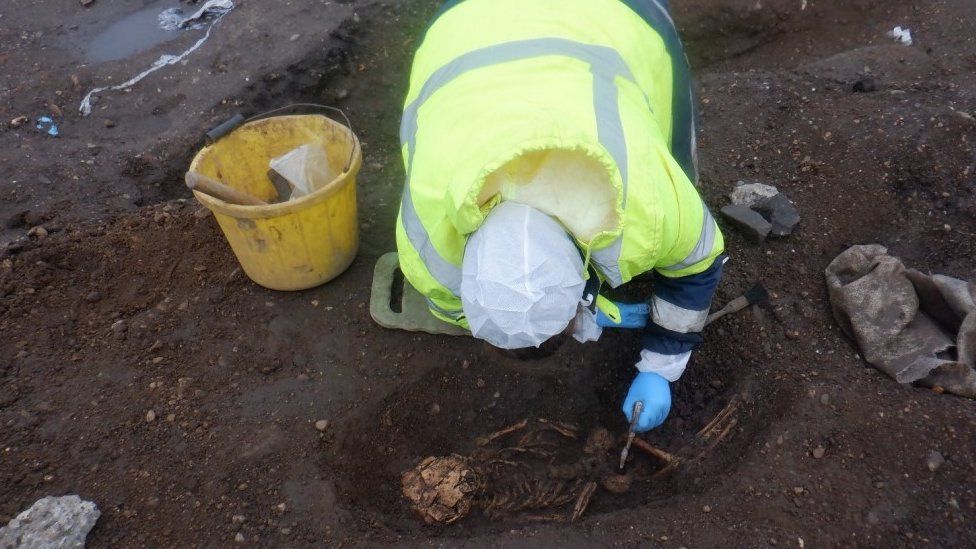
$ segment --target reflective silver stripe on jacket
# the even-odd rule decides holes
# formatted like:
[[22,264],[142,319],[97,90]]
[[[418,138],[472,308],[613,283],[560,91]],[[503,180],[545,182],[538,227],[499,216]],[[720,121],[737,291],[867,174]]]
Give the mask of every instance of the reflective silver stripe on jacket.
[[429,308],[453,320],[457,321],[461,320],[464,316],[463,309],[453,310],[448,310],[441,307],[428,298],[425,298]]
[[682,308],[656,296],[651,301],[652,321],[660,327],[679,333],[697,333],[703,330],[709,313],[708,309],[700,311]]
[[[407,236],[433,277],[457,296],[460,292],[461,268],[444,259],[435,248],[426,229],[416,212],[410,193],[410,186],[417,135],[419,111],[425,102],[439,90],[455,79],[471,71],[499,64],[543,56],[561,56],[574,58],[589,64],[594,77],[594,107],[599,141],[613,158],[620,171],[623,184],[623,205],[626,206],[629,165],[626,141],[619,109],[619,91],[615,83],[615,77],[623,77],[636,85],[636,80],[620,53],[610,47],[586,44],[562,38],[539,38],[505,43],[487,47],[464,54],[434,72],[424,84],[417,98],[405,108],[400,131],[401,143],[407,146],[407,175],[401,209],[404,228]],[[623,283],[618,269],[622,240],[618,238],[611,246],[594,252],[592,256],[612,285],[617,286]],[[645,95],[645,102],[650,109],[650,102]]]
[[717,233],[717,225],[707,206],[703,202],[702,207],[704,212],[702,228],[699,239],[695,246],[686,258],[677,264],[671,266],[659,267],[659,270],[670,271],[679,271],[692,266],[710,257],[715,241]]

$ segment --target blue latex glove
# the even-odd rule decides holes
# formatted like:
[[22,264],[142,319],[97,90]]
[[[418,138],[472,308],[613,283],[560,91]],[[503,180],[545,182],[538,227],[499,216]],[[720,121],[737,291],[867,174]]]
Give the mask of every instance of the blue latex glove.
[[643,329],[647,325],[650,313],[650,307],[647,303],[628,304],[613,302],[600,297],[597,304],[597,324],[603,328]]
[[671,403],[671,393],[669,383],[666,379],[658,374],[650,372],[641,372],[634,379],[624,402],[622,409],[629,424],[636,401],[643,401],[643,408],[634,431],[642,433],[646,432],[661,425],[669,414]]

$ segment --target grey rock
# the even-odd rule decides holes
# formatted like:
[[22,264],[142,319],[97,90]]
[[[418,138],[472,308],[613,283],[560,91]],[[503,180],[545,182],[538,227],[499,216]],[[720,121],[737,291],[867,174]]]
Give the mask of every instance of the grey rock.
[[733,205],[742,205],[751,207],[766,199],[779,194],[778,188],[758,182],[739,182],[730,195],[731,200]]
[[936,451],[931,451],[927,457],[926,462],[927,468],[932,472],[937,471],[945,462],[945,458],[940,452]]
[[28,509],[17,516],[5,527],[0,529],[0,548],[32,549],[65,549],[84,548],[88,533],[93,528],[101,513],[93,502],[85,501],[76,495],[59,497],[48,496],[37,501]]
[[800,217],[799,212],[795,206],[786,196],[781,193],[765,199],[752,207],[772,224],[771,235],[779,237],[790,235],[793,231],[800,221]]
[[772,225],[758,213],[747,206],[743,205],[731,205],[722,208],[721,213],[726,220],[731,223],[733,227],[741,233],[749,240],[755,243],[762,243],[769,234],[772,229]]

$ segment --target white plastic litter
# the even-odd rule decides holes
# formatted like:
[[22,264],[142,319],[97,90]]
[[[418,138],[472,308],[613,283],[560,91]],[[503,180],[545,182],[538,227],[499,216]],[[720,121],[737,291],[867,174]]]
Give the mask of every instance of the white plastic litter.
[[207,0],[198,10],[188,17],[184,17],[184,11],[180,8],[172,8],[162,11],[159,16],[160,28],[171,31],[190,28],[204,28],[206,18],[218,16],[230,11],[234,6],[232,0]]
[[461,301],[473,335],[503,349],[518,349],[536,347],[565,330],[576,315],[585,285],[583,274],[583,261],[575,244],[564,228],[548,215],[526,205],[508,201],[495,206],[482,225],[468,240],[462,264]]
[[149,75],[164,67],[178,63],[200,48],[210,37],[213,29],[222,18],[233,10],[235,4],[230,0],[212,0],[201,7],[201,11],[206,10],[210,5],[209,12],[213,17],[204,35],[188,49],[177,55],[164,54],[152,64],[149,68],[130,79],[118,85],[96,88],[90,91],[84,98],[79,107],[82,116],[89,116],[92,111],[91,100],[94,95],[106,91],[117,91],[131,87]]
[[899,27],[901,26],[897,26],[887,33],[887,36],[895,40],[904,45],[909,46],[913,44],[912,34],[910,29]]
[[338,175],[338,171],[331,166],[327,155],[321,147],[307,144],[299,147],[271,161],[270,167],[288,181],[292,188],[291,198],[301,197],[320,189],[335,179]]

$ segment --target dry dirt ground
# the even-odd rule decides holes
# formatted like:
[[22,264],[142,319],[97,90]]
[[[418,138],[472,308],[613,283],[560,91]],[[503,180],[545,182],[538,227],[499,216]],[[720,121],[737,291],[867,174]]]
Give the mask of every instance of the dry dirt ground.
[[[976,33],[971,0],[761,0],[672,0],[700,85],[703,195],[715,210],[738,179],[775,183],[797,202],[804,219],[794,236],[756,248],[728,230],[731,263],[716,301],[723,303],[760,279],[772,290],[772,302],[713,326],[684,379],[677,383],[670,422],[647,438],[665,448],[679,448],[735,394],[746,402],[730,438],[704,460],[625,496],[601,497],[578,524],[545,525],[472,519],[444,528],[425,527],[411,516],[399,494],[399,474],[424,456],[470,451],[475,437],[531,415],[623,431],[618,408],[639,346],[635,334],[613,334],[590,346],[567,345],[554,357],[530,364],[510,361],[472,340],[385,331],[370,321],[367,303],[373,263],[394,246],[393,226],[402,180],[396,135],[411,55],[437,2],[430,0],[242,2],[188,62],[162,70],[128,91],[105,94],[89,119],[75,113],[85,89],[138,73],[162,52],[181,49],[194,39],[188,35],[122,60],[91,64],[84,46],[111,23],[156,2],[99,0],[87,10],[72,2],[37,0],[0,6],[0,177],[3,250],[0,261],[0,524],[43,496],[76,493],[97,503],[103,514],[89,538],[91,547],[184,547],[253,546],[403,545],[514,546],[972,546],[976,543],[976,402],[897,384],[868,366],[835,326],[826,299],[822,270],[836,254],[852,244],[881,242],[916,268],[968,278],[976,271],[976,152]],[[180,179],[205,130],[237,111],[251,114],[296,101],[326,102],[346,109],[364,143],[366,161],[359,183],[363,246],[352,268],[332,284],[288,295],[258,288],[243,276],[214,222],[189,197]],[[63,135],[52,139],[28,125],[12,129],[10,119],[54,113]],[[884,35],[896,24],[913,29],[915,45],[899,46]],[[946,463],[932,472],[925,460],[935,450]],[[644,296],[649,286],[635,283],[626,294]],[[313,426],[321,418],[331,423],[323,434]]]

